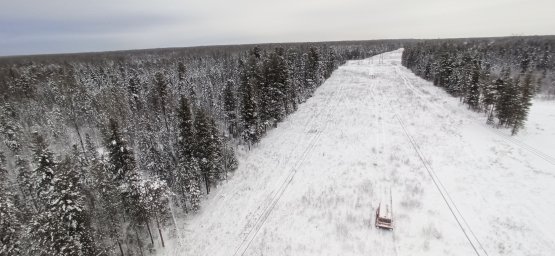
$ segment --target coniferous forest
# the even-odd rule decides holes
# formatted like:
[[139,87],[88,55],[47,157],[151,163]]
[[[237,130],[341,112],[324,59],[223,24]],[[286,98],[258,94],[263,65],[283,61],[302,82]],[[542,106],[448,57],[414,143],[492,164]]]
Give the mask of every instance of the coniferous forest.
[[506,127],[511,129],[513,135],[523,128],[534,96],[538,93],[545,98],[551,99],[555,98],[555,59],[553,53],[555,46],[555,38],[551,36],[543,37],[518,37],[474,39],[439,40],[427,40],[406,46],[402,58],[402,64],[413,71],[417,75],[429,81],[433,81],[434,85],[441,87],[452,96],[457,97],[472,110],[486,113],[487,123],[499,127]]
[[401,41],[367,41],[363,42],[336,42],[328,43],[206,47],[0,58],[0,255],[147,255],[154,250],[155,239],[164,245],[164,234],[173,234],[172,214],[193,214],[200,209],[203,197],[231,175],[238,164],[235,151],[253,148],[264,134],[297,109],[336,68],[347,60],[364,58],[401,47]]

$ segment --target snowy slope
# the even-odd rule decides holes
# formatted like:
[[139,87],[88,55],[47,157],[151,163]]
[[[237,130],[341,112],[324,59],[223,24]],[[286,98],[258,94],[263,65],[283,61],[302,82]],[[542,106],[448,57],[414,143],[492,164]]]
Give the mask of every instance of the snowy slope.
[[[256,147],[241,158],[239,168],[231,179],[215,190],[203,204],[201,212],[187,219],[178,219],[178,236],[171,238],[166,248],[159,250],[161,255],[468,255],[551,255],[555,250],[555,166],[555,147],[547,145],[555,141],[555,104],[538,101],[531,114],[529,128],[516,137],[506,136],[507,131],[497,130],[484,125],[485,116],[470,111],[440,89],[414,75],[400,64],[402,49],[361,61],[351,61],[337,70],[298,111],[269,133]],[[378,203],[390,200],[390,190],[393,201],[394,231],[375,230],[373,217]]]

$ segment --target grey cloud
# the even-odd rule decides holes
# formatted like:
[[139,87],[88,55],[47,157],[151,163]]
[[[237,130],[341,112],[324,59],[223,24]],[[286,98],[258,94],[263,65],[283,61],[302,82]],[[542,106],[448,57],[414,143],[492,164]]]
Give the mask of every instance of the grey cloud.
[[449,37],[502,36],[516,34],[555,34],[555,19],[552,14],[555,4],[553,0],[464,0],[389,0],[282,0],[278,1],[260,0],[173,0],[155,1],[121,0],[117,1],[105,0],[90,1],[64,0],[41,1],[37,0],[20,0],[3,3],[0,13],[0,55],[86,51],[95,51],[140,48],[189,46],[196,45],[304,41],[377,39],[382,38],[430,38]]

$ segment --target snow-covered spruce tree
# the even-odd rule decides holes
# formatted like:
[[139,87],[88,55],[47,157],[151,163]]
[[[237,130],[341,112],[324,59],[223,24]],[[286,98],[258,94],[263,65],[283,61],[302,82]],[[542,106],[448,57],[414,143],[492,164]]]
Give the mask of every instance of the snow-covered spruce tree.
[[31,189],[34,193],[37,200],[37,207],[39,211],[45,209],[46,205],[45,205],[48,201],[54,188],[54,173],[57,163],[55,162],[53,153],[48,148],[48,144],[42,135],[34,131],[33,136],[33,156],[35,160],[36,167],[31,175],[31,182],[32,186]]
[[141,92],[140,89],[140,80],[136,77],[131,77],[128,82],[128,87],[127,85],[128,92],[130,96],[129,99],[129,103],[131,110],[135,113],[138,111],[142,110],[142,103],[140,99]]
[[186,97],[182,97],[180,103],[180,107],[178,111],[179,133],[177,143],[177,147],[179,154],[179,162],[178,169],[176,172],[176,180],[174,189],[180,196],[183,208],[187,211],[187,202],[188,200],[193,211],[197,211],[199,208],[201,192],[199,183],[200,181],[200,170],[197,159],[195,156],[195,148],[196,143],[195,138],[192,115],[190,105]]
[[263,87],[260,93],[261,99],[261,119],[266,126],[270,125],[274,126],[284,118],[286,114],[286,94],[288,83],[288,75],[287,64],[284,57],[284,50],[281,48],[276,48],[264,62],[262,70],[263,74],[262,83]]
[[207,193],[209,193],[210,187],[214,182],[214,173],[212,173],[211,165],[209,157],[211,149],[209,144],[210,144],[211,131],[209,126],[209,122],[205,112],[199,109],[196,111],[195,118],[194,126],[195,134],[195,151],[194,155],[199,161],[200,172],[204,181]]
[[137,167],[153,176],[156,176],[170,184],[174,184],[175,174],[174,172],[175,166],[170,152],[171,150],[168,144],[172,142],[167,138],[167,134],[162,128],[162,132],[155,129],[154,125],[146,123],[145,126],[147,126],[146,130],[151,132],[142,132],[136,136],[136,144],[138,152],[139,160]]
[[[142,152],[148,152],[151,161],[148,161],[149,169],[171,186],[174,181],[174,176],[173,172],[178,164],[177,155],[173,147],[175,143],[174,128],[172,121],[173,117],[173,113],[172,83],[162,72],[156,72],[154,82],[155,80],[154,94],[152,95],[153,105],[154,108],[161,111],[160,113],[163,120],[158,122],[159,115],[152,116],[150,122],[143,123],[144,126],[154,130],[146,134],[140,135],[143,139]],[[143,165],[145,159],[139,159]],[[148,144],[143,144],[148,139]],[[142,165],[138,167],[145,168]]]
[[178,74],[179,87],[182,88],[180,87],[184,86],[185,81],[187,73],[187,69],[184,63],[180,61],[181,62],[178,62],[177,72]]
[[199,162],[201,173],[205,182],[207,193],[209,193],[210,187],[218,181],[223,172],[222,141],[218,133],[218,131],[213,119],[208,116],[204,111],[199,109],[196,113],[194,125],[196,134],[195,155]]
[[190,208],[195,212],[199,210],[200,206],[200,200],[202,195],[201,186],[201,180],[200,169],[198,161],[196,157],[190,157],[188,161],[182,162],[179,167],[179,171],[176,175],[176,179],[180,181],[177,183],[180,187],[178,191],[181,192],[182,207],[187,211],[186,201],[189,201]]
[[28,232],[31,246],[28,253],[32,255],[94,255],[97,247],[93,239],[93,230],[90,225],[90,216],[84,204],[84,198],[79,181],[78,164],[70,158],[66,158],[60,163],[54,163],[52,154],[47,149],[48,145],[40,135],[35,135],[35,154],[38,159],[38,167],[35,171],[35,175],[43,175],[36,180],[37,184],[35,188],[40,197],[40,211],[32,217],[28,228]]
[[466,87],[464,95],[465,95],[464,102],[469,105],[472,110],[477,111],[480,109],[480,86],[479,88],[480,71],[479,66],[476,61],[472,61],[474,62],[468,67],[469,69],[467,73],[467,79],[468,83]]
[[500,80],[503,82],[499,87],[499,96],[496,103],[496,107],[495,107],[498,120],[498,126],[503,126],[507,127],[511,125],[516,115],[516,107],[519,101],[518,79],[515,80],[510,77],[511,72],[509,68],[504,68],[502,72]]
[[104,136],[105,144],[107,151],[108,149],[109,168],[114,175],[114,179],[121,183],[125,180],[129,172],[135,171],[135,162],[134,158],[133,153],[130,148],[128,148],[127,144],[122,135],[119,129],[119,124],[113,119],[109,119],[109,126]]
[[240,92],[242,102],[241,107],[241,117],[243,125],[243,131],[242,129],[243,139],[250,145],[258,142],[261,136],[258,95],[257,90],[261,80],[259,64],[260,60],[259,58],[260,54],[258,48],[254,48],[250,53],[246,63],[242,64],[241,79],[241,83],[239,89],[239,94]]
[[323,69],[324,69],[324,76],[323,74],[324,79],[328,79],[331,75],[333,71],[337,68],[336,57],[334,50],[330,48],[327,48],[328,51],[326,57]]
[[514,120],[513,120],[511,133],[513,135],[517,134],[519,130],[523,128],[528,115],[529,109],[532,104],[531,100],[534,96],[535,88],[533,81],[532,75],[529,71],[528,73],[524,75],[524,78],[520,86],[520,90],[519,101],[516,107]]
[[10,190],[11,186],[7,177],[8,173],[5,167],[6,160],[3,152],[0,151],[0,256],[13,256],[20,255],[20,244],[22,227],[22,223],[19,217],[21,214],[19,210],[14,203],[14,195]]
[[138,234],[137,226],[142,225],[145,214],[144,208],[141,204],[141,200],[140,186],[142,179],[136,167],[134,155],[124,139],[115,120],[110,119],[108,131],[105,132],[105,145],[108,150],[108,168],[112,174],[119,197],[121,197],[121,202],[124,218],[126,215],[131,222],[125,235],[126,241],[138,247],[128,248],[132,252],[134,248],[138,248],[142,253],[143,247],[142,242]]
[[292,48],[287,51],[287,58],[289,78],[289,84],[287,92],[286,91],[287,106],[286,110],[288,114],[296,110],[298,102],[301,101],[299,96],[303,96],[304,85],[304,72],[300,72],[304,69],[304,63],[300,57],[298,52]]
[[[120,255],[124,255],[123,248],[121,242],[122,238],[123,210],[122,212],[123,205],[122,198],[113,174],[108,168],[108,163],[103,160],[102,157],[95,154],[91,154],[89,159],[91,159],[91,179],[95,189],[95,207],[93,209],[93,218],[95,218],[96,227],[98,235],[98,241],[103,243],[104,251],[109,254],[114,254],[118,250]],[[87,144],[88,152],[93,152],[94,146],[89,141]]]
[[311,96],[316,87],[321,83],[320,70],[320,55],[316,47],[312,46],[307,53],[305,70],[306,74],[306,82],[305,86],[306,86]]
[[194,156],[195,148],[195,138],[193,116],[192,117],[191,105],[186,97],[182,97],[180,101],[180,105],[178,111],[178,122],[179,120],[178,129],[179,129],[178,140],[177,140],[179,152],[183,161],[188,160],[188,158]]
[[214,180],[223,180],[226,175],[228,170],[225,169],[224,148],[224,142],[222,137],[216,125],[215,121],[212,117],[208,116],[208,127],[210,132],[210,136],[208,137],[209,141],[209,152],[208,157],[210,165],[211,171],[214,175]]
[[96,255],[97,247],[94,240],[95,235],[90,224],[90,215],[89,210],[85,206],[85,197],[82,192],[82,187],[80,183],[78,170],[80,169],[77,163],[72,159],[68,157],[59,164],[55,179],[55,189],[49,204],[49,209],[55,217],[56,215],[60,223],[61,231],[59,245],[59,255]]
[[168,132],[169,132],[169,128],[167,111],[166,107],[168,102],[168,90],[169,90],[167,81],[163,74],[160,72],[156,72],[154,80],[154,82],[157,94],[157,98],[158,107],[161,111],[163,119],[164,124]]
[[486,113],[487,117],[487,124],[493,124],[494,116],[494,107],[497,100],[498,94],[498,85],[497,81],[493,81],[491,76],[490,69],[490,65],[485,65],[485,67],[481,70],[479,80],[479,85],[481,97],[481,104]]
[[225,177],[223,178],[227,179],[227,172],[235,171],[238,167],[238,161],[236,157],[234,149],[232,146],[228,146],[228,141],[223,140],[223,143],[224,147],[222,151],[223,157],[223,164],[225,173]]
[[238,136],[238,121],[239,123],[237,112],[237,100],[234,93],[234,81],[230,79],[226,82],[223,98],[224,104],[224,115],[227,123],[228,129],[230,135],[235,138]]
[[438,70],[437,79],[437,83],[435,78],[434,80],[434,84],[439,86],[442,87],[446,88],[446,91],[451,92],[448,88],[449,82],[450,82],[449,78],[452,76],[453,66],[453,61],[448,53],[443,53],[440,57],[438,65],[439,65]]

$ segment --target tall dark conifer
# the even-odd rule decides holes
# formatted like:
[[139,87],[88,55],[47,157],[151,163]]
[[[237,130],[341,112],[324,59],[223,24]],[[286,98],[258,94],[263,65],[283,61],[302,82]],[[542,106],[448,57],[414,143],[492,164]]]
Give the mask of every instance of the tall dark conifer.
[[54,159],[54,155],[48,148],[48,144],[42,135],[35,132],[33,135],[33,150],[35,161],[37,167],[34,170],[32,176],[33,176],[32,189],[36,195],[36,197],[38,200],[38,210],[44,209],[44,203],[48,201],[50,197],[50,194],[54,188],[54,174],[57,164]]
[[528,115],[529,109],[532,104],[532,100],[534,95],[535,89],[533,82],[532,73],[526,73],[520,87],[520,93],[518,98],[518,102],[515,107],[516,107],[511,131],[513,135],[517,134],[519,130],[523,128]]
[[315,47],[310,47],[307,54],[306,65],[306,85],[311,95],[314,90],[315,90],[316,86],[320,84],[320,55],[317,48]]
[[194,211],[198,210],[199,206],[201,193],[199,184],[200,180],[200,170],[198,161],[196,156],[195,147],[197,143],[194,131],[194,125],[190,105],[186,97],[182,97],[180,103],[180,107],[178,111],[179,129],[178,141],[179,163],[176,175],[176,189],[180,194],[183,208],[187,211],[187,201]]
[[497,100],[495,109],[497,114],[498,122],[498,126],[510,126],[514,119],[517,109],[515,104],[518,102],[518,85],[519,79],[512,79],[510,69],[506,68],[502,71],[501,79],[497,81],[502,81],[499,85],[499,96]]
[[224,113],[226,121],[228,125],[228,131],[234,138],[238,136],[238,122],[239,122],[237,114],[237,101],[236,97],[234,93],[234,84],[233,80],[228,80],[225,87],[224,92]]
[[105,135],[105,145],[108,151],[109,159],[109,168],[113,174],[115,179],[119,182],[123,182],[127,178],[130,173],[135,171],[135,161],[134,156],[132,150],[128,146],[121,133],[118,123],[114,119],[110,119],[108,129]]
[[266,125],[274,125],[282,120],[286,113],[285,109],[287,104],[286,99],[286,95],[288,84],[288,75],[287,64],[283,55],[284,52],[282,48],[276,48],[275,51],[270,54],[267,60],[265,60],[263,67],[263,89],[260,94],[261,96],[261,118]]
[[261,134],[258,95],[257,90],[261,81],[260,68],[259,69],[260,53],[256,50],[252,50],[246,63],[242,65],[240,92],[242,101],[241,108],[241,114],[243,125],[243,131],[242,131],[244,140],[250,145],[259,141]]

